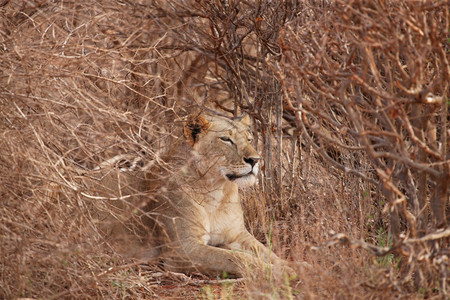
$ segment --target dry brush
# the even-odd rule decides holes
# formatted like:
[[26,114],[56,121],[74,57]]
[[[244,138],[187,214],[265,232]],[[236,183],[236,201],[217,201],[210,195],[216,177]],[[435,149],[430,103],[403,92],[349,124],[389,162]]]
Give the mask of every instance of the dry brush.
[[[280,282],[255,273],[246,281],[236,283],[236,292],[251,298],[266,297],[439,297],[448,296],[449,242],[449,80],[448,1],[115,1],[4,1],[0,3],[0,228],[0,296],[7,298],[21,297],[146,298],[182,295],[194,297],[198,290],[195,284],[214,283],[173,274],[167,277],[156,264],[144,265],[121,255],[101,230],[99,215],[92,213],[93,205],[115,218],[132,217],[136,207],[118,206],[97,195],[92,183],[98,180],[85,174],[116,154],[133,154],[149,164],[170,170],[162,155],[179,135],[183,117],[198,109],[230,116],[248,112],[255,121],[256,145],[265,157],[259,188],[244,192],[248,227],[258,238],[271,245],[278,254],[295,262],[306,260],[315,268],[299,274],[300,282]],[[118,198],[114,192],[107,199]]]

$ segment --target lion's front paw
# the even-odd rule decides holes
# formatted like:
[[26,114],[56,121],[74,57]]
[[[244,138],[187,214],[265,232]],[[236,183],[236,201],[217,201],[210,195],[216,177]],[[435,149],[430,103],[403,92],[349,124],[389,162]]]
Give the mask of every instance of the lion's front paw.
[[299,267],[302,270],[313,270],[313,266],[307,262],[303,261],[301,262],[294,262],[295,266]]
[[275,276],[282,276],[282,277],[286,276],[290,279],[297,277],[297,274],[295,270],[289,266],[287,262],[285,261],[281,261],[281,262],[276,264],[272,266],[272,271]]

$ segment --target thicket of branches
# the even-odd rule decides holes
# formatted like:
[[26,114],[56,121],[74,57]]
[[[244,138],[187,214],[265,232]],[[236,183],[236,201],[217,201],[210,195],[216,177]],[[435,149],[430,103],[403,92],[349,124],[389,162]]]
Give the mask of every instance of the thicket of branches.
[[[248,112],[255,121],[255,133],[265,162],[258,190],[245,191],[248,227],[260,238],[274,244],[276,251],[294,261],[308,260],[317,270],[299,276],[303,283],[299,291],[274,291],[274,285],[256,276],[243,289],[252,297],[277,294],[281,297],[297,293],[305,297],[404,296],[448,297],[450,145],[448,85],[450,72],[448,58],[449,5],[444,1],[172,1],[103,1],[74,2],[6,1],[0,4],[0,118],[1,272],[0,297],[117,297],[126,295],[140,298],[168,295],[160,289],[161,282],[179,279],[160,277],[157,266],[143,267],[119,256],[97,228],[97,221],[90,210],[91,192],[80,178],[87,180],[83,173],[116,154],[130,153],[164,166],[161,155],[178,135],[183,116],[200,110],[232,116]],[[55,200],[53,188],[66,195],[65,200]]]
[[[199,15],[208,21],[209,28],[190,20],[186,23],[192,29],[179,32],[176,38],[215,62],[210,71],[233,96],[234,106],[253,115],[262,128],[265,154],[265,184],[279,193],[290,192],[284,186],[286,173],[281,165],[284,148],[311,147],[328,167],[359,178],[367,191],[376,193],[380,209],[389,215],[389,228],[395,243],[389,251],[407,256],[410,264],[405,279],[415,273],[418,281],[426,280],[421,268],[413,264],[426,260],[438,269],[443,285],[447,279],[449,193],[450,179],[449,174],[448,84],[449,80],[448,45],[448,8],[445,2],[423,2],[417,3],[370,1],[298,2],[259,2],[251,4],[237,1],[225,3],[201,3],[195,12],[183,6],[173,5],[173,10],[165,11],[170,16]],[[293,146],[282,142],[287,137]]]

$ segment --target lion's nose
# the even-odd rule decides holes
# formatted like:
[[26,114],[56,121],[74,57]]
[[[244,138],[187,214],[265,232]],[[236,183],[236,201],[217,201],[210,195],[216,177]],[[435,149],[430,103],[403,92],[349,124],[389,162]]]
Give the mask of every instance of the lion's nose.
[[257,164],[260,159],[260,157],[247,157],[249,158],[244,158],[244,161],[249,164],[250,164],[252,168]]

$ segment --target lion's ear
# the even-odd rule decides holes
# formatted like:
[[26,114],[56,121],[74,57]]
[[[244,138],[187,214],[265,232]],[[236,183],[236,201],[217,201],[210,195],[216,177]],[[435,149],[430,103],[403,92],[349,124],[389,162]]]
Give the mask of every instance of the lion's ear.
[[251,125],[251,119],[249,115],[248,114],[244,114],[238,117],[236,117],[232,120],[239,122],[244,125],[248,127],[252,126]]
[[247,114],[246,114],[241,118],[240,122],[244,125],[249,126],[251,125],[251,120],[249,115]]
[[184,132],[187,142],[190,146],[194,146],[194,145],[198,140],[200,135],[204,133],[206,133],[210,126],[210,123],[201,115],[193,115],[189,116],[187,121],[184,126]]

